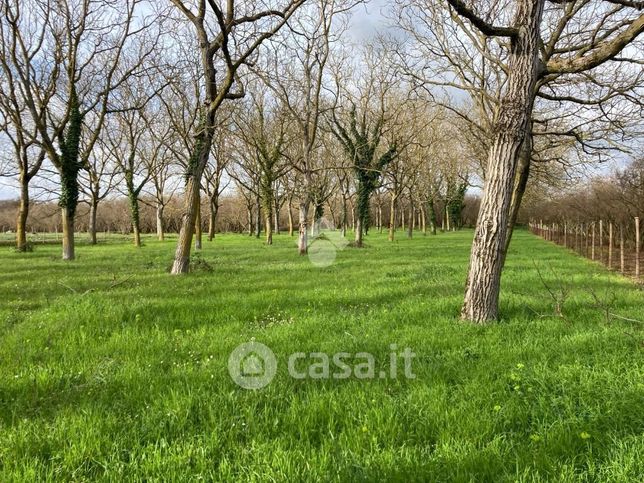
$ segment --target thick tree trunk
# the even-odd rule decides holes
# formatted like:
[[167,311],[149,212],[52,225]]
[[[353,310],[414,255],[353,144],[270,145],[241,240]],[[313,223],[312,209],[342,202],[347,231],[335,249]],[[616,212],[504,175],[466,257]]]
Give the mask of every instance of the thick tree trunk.
[[360,248],[364,247],[363,246],[363,232],[362,221],[361,217],[358,216],[356,222],[356,227],[354,235],[354,241],[355,247]]
[[197,207],[199,198],[198,194],[200,182],[196,181],[194,175],[188,179],[186,187],[186,202],[177,246],[175,254],[175,258],[171,273],[174,274],[184,274],[189,272],[189,262],[197,211]]
[[161,203],[157,203],[156,212],[156,227],[157,237],[159,241],[164,241],[164,205]]
[[20,203],[16,223],[16,249],[22,252],[26,251],[28,246],[27,239],[26,228],[29,211],[30,201],[28,183],[27,179],[21,179],[21,190]]
[[62,224],[63,238],[62,240],[63,244],[62,251],[63,249],[62,259],[65,260],[70,261],[75,259],[75,249],[74,226],[74,212],[67,208],[62,208]]
[[141,247],[141,245],[140,228],[138,224],[138,223],[134,225],[133,226],[134,243],[135,247]]
[[408,226],[407,237],[411,239],[413,237],[413,233],[415,226],[415,225],[414,205],[410,200],[409,212],[409,221]]
[[307,199],[307,201],[300,202],[299,209],[299,232],[298,249],[300,255],[306,255],[308,252],[308,235],[307,231],[308,229],[307,225],[308,221],[308,214],[310,203]]
[[265,210],[265,243],[268,245],[272,245],[273,241],[273,225],[272,214],[269,210]]
[[138,196],[134,193],[130,193],[131,220],[134,239],[134,247],[141,247],[140,228],[140,218],[138,202]]
[[88,226],[88,230],[90,237],[90,245],[97,245],[97,212],[98,202],[94,197],[90,201],[89,222]]
[[481,323],[497,319],[501,277],[504,259],[503,253],[506,245],[509,217],[509,210],[514,184],[518,153],[523,142],[531,115],[538,63],[539,34],[545,0],[520,0],[514,22],[519,31],[511,43],[506,94],[502,99],[494,129],[494,136],[488,159],[486,180],[472,248],[464,302],[461,314],[463,319]]

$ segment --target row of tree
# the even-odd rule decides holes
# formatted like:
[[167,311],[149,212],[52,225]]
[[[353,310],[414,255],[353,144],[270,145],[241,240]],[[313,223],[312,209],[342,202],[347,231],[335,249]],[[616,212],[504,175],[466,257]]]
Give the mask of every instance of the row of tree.
[[349,199],[355,206],[355,246],[360,247],[372,221],[374,192],[385,189],[390,197],[390,226],[395,227],[396,204],[403,196],[432,223],[440,199],[454,217],[460,212],[468,185],[484,182],[462,314],[465,319],[481,322],[497,318],[501,271],[529,178],[536,185],[561,177],[574,164],[600,161],[615,150],[633,150],[641,130],[643,13],[641,3],[630,0],[509,0],[505,2],[454,0],[397,0],[388,7],[392,36],[351,48],[346,37],[351,11],[365,2],[358,0],[183,1],[149,2],[142,0],[1,0],[1,49],[0,132],[12,152],[6,160],[21,189],[16,245],[24,247],[30,182],[40,174],[53,183],[62,209],[63,259],[74,259],[74,220],[82,191],[95,213],[113,186],[129,198],[131,223],[138,244],[140,228],[139,201],[148,194],[154,196],[161,231],[164,209],[178,185],[184,205],[172,273],[187,273],[195,233],[200,247],[202,196],[207,198],[211,220],[215,219],[222,195],[230,188],[245,198],[256,228],[262,215],[268,244],[274,218],[284,204],[296,206],[300,254],[306,254],[310,220],[319,219],[330,197],[341,198],[341,226],[346,228]]

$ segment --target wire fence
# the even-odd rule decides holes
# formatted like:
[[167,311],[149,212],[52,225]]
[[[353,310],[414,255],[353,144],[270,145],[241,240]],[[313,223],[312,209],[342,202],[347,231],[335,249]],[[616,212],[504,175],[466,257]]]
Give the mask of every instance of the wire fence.
[[588,222],[573,222],[569,221],[555,222],[531,221],[529,227],[531,232],[547,240],[566,247],[589,259],[600,262],[612,270],[618,271],[623,274],[641,281],[642,267],[641,258],[642,248],[641,225],[639,217],[634,217],[630,223],[600,220]]

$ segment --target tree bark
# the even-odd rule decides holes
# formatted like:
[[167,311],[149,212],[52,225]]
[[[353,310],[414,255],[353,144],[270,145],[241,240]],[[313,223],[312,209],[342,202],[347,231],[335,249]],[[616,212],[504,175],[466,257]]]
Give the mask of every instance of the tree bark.
[[292,237],[294,233],[294,223],[292,211],[292,199],[289,198],[288,203],[288,219],[289,233],[289,237]]
[[272,245],[273,241],[273,226],[272,213],[269,211],[265,210],[265,243],[268,245]]
[[[186,186],[186,199],[185,210],[182,217],[182,222],[173,265],[171,273],[176,275],[188,273],[192,241],[198,208],[201,172],[197,172],[188,178]],[[204,147],[198,155],[208,157],[210,146],[211,135],[206,134],[207,149]],[[199,166],[195,166],[195,170],[199,171]],[[206,130],[207,134],[210,131]]]
[[195,250],[201,250],[202,248],[203,233],[202,226],[201,208],[201,204],[200,193],[198,199],[196,210],[195,229]]
[[21,181],[21,189],[20,204],[17,217],[16,226],[16,249],[21,252],[27,251],[28,246],[27,239],[26,228],[29,211],[30,199],[29,194],[28,181],[24,177]]
[[89,221],[88,230],[90,237],[90,245],[97,245],[97,213],[98,201],[94,197],[90,200],[90,204]]
[[533,146],[533,142],[531,130],[526,131],[526,135],[520,151],[518,163],[517,181],[513,192],[510,211],[510,219],[508,225],[508,232],[503,253],[504,261],[510,245],[520,208],[527,186],[530,174],[531,158]]
[[421,203],[420,206],[420,216],[421,228],[424,236],[427,234],[427,224],[425,207],[423,203]]
[[276,202],[274,216],[274,231],[278,236],[280,233],[280,207],[276,200]]
[[62,252],[63,250],[62,258],[63,260],[70,261],[75,259],[74,218],[74,213],[68,208],[62,208],[62,225],[63,237],[62,241],[63,243]]
[[392,193],[390,201],[390,210],[389,229],[388,240],[392,242],[395,238],[395,228],[396,230],[395,224],[396,196]]
[[216,221],[218,210],[218,203],[211,199],[210,202],[209,218],[208,237],[208,241],[212,241],[216,235]]
[[308,214],[310,203],[307,199],[307,201],[300,202],[299,209],[299,232],[298,249],[300,255],[306,255],[308,252],[308,234],[307,232]]
[[360,216],[358,216],[356,220],[356,227],[354,235],[354,242],[356,247],[361,248],[363,247],[363,233],[362,220]]
[[259,239],[261,236],[262,227],[261,216],[261,202],[260,195],[257,193],[255,201],[255,237]]
[[156,227],[157,237],[159,241],[164,241],[164,207],[162,203],[157,203],[156,212]]
[[541,22],[545,0],[520,0],[513,24],[518,27],[516,36],[511,39],[507,86],[507,90],[501,102],[494,128],[494,136],[488,159],[486,182],[471,251],[470,265],[466,284],[465,299],[461,314],[462,318],[477,323],[484,323],[498,318],[499,294],[509,220],[509,211],[519,151],[523,142],[532,112],[533,98],[538,71],[538,53]]
[[253,218],[252,207],[248,206],[247,207],[247,218],[248,228],[247,233],[248,231],[248,236],[252,236],[253,232]]
[[130,186],[128,186],[128,194],[130,201],[131,222],[134,238],[134,247],[141,247],[140,228],[140,216],[138,202],[138,194],[134,192],[133,188]]

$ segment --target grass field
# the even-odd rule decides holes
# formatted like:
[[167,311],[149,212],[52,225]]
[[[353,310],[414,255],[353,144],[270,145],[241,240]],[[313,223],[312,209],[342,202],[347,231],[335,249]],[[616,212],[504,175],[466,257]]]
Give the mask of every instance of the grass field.
[[[644,371],[643,324],[605,315],[609,312],[629,319],[644,320],[644,292],[633,283],[525,232],[517,233],[503,280],[502,321],[482,328],[458,322],[471,236],[471,231],[388,242],[383,235],[368,235],[366,249],[345,248],[329,268],[318,268],[296,253],[295,240],[281,235],[272,248],[244,235],[224,235],[205,245],[190,276],[178,278],[167,275],[175,243],[146,240],[142,250],[120,242],[77,247],[77,262],[61,262],[59,246],[37,246],[33,253],[18,254],[3,246],[0,256],[0,481],[129,481],[180,480],[273,481],[644,481]],[[285,368],[291,352],[373,353],[379,370],[389,361],[390,344],[413,349],[415,379],[292,379]],[[228,355],[238,344],[254,339],[272,348],[278,360],[277,375],[270,385],[255,392],[234,385],[227,368]],[[570,291],[562,306],[563,318],[555,316],[554,301],[541,279],[555,292]]]

